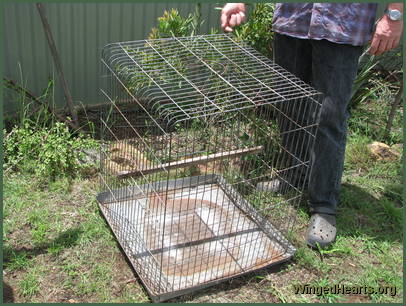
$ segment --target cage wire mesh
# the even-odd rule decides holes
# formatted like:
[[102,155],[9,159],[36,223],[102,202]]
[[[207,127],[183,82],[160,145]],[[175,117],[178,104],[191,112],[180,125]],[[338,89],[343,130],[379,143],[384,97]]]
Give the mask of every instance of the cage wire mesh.
[[104,69],[102,94],[108,105],[101,114],[102,155],[101,190],[97,197],[100,208],[127,256],[154,301],[162,301],[258,269],[287,260],[294,254],[295,249],[286,239],[294,223],[294,212],[301,199],[310,167],[310,150],[315,139],[322,95],[244,43],[224,34],[188,37],[115,43],[107,45],[102,51],[102,62]]

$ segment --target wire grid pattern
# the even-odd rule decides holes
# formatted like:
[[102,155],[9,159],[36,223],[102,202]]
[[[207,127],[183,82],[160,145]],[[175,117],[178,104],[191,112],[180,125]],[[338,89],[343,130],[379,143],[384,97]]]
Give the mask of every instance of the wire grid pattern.
[[[220,281],[289,259],[295,250],[285,238],[294,223],[294,210],[299,205],[310,167],[310,151],[316,134],[321,95],[317,92],[243,43],[237,43],[226,35],[203,36],[111,44],[105,48],[102,61],[106,73],[102,76],[106,84],[101,91],[109,106],[101,112],[100,131],[103,140],[102,151],[101,191],[98,198],[101,209],[121,245],[154,301],[162,301]],[[281,185],[277,192],[269,191],[263,186],[277,178]]]
[[[143,212],[148,210],[147,206],[150,199],[142,196],[142,190],[138,189],[139,195],[135,204],[133,191],[133,196],[126,200],[112,201],[110,205],[103,206],[103,213],[111,220],[119,220],[117,224],[125,224],[120,229],[110,223],[119,235],[118,239],[124,241],[125,251],[130,250],[137,268],[148,272],[148,280],[151,280],[150,285],[155,284],[159,278],[164,291],[178,290],[190,287],[197,283],[203,283],[210,279],[216,279],[224,275],[224,270],[228,273],[238,274],[248,271],[254,263],[260,266],[267,260],[282,259],[288,255],[293,255],[294,249],[283,236],[228,184],[220,177],[207,175],[198,178],[194,178],[190,180],[180,179],[170,182],[173,188],[190,184],[195,187],[190,189],[182,187],[172,190],[169,201],[180,203],[184,200],[188,202],[188,206],[179,206],[177,210],[171,212],[171,221],[165,225],[161,220],[166,216],[156,214],[151,211],[144,217]],[[213,203],[217,203],[219,207],[207,207],[201,204],[200,198],[202,194]],[[155,235],[151,224],[157,224],[163,236]],[[109,196],[109,193],[99,196],[99,202],[109,202],[102,196]],[[253,215],[253,219],[246,218],[247,214]],[[146,241],[142,241],[141,237],[150,237]],[[160,279],[160,269],[165,270]],[[160,190],[165,186],[155,187]],[[238,203],[239,207],[235,207],[234,203]],[[273,249],[272,242],[276,242]],[[154,263],[153,258],[157,259]],[[262,225],[261,229],[258,224]]]
[[260,104],[266,104],[298,98],[316,96],[316,101],[319,93],[244,43],[237,42],[227,34],[188,37],[140,41],[110,44],[105,48],[103,56],[110,65],[114,66],[118,77],[125,82],[130,84],[129,88],[140,98],[144,97],[151,105],[153,109],[157,109],[161,117],[166,118],[170,122],[174,122],[199,117],[234,111],[240,109],[254,107]]

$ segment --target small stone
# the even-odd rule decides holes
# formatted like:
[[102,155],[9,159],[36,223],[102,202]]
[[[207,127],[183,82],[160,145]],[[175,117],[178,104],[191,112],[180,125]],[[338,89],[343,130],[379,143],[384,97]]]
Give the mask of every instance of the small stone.
[[401,154],[386,144],[381,142],[372,142],[374,143],[367,145],[370,150],[373,156],[377,158],[379,160],[385,160],[389,161],[392,160],[396,160],[400,155]]

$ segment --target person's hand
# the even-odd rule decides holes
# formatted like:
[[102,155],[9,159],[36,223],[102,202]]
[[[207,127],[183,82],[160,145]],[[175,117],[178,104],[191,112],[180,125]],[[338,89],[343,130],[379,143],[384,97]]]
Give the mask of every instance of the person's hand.
[[396,21],[390,20],[388,16],[384,15],[377,23],[375,32],[372,39],[371,44],[369,51],[370,55],[379,55],[398,46],[402,34],[403,24],[402,20]]
[[225,32],[230,32],[232,31],[234,27],[239,25],[243,22],[245,21],[245,4],[243,3],[227,3],[223,8],[221,12],[221,26]]

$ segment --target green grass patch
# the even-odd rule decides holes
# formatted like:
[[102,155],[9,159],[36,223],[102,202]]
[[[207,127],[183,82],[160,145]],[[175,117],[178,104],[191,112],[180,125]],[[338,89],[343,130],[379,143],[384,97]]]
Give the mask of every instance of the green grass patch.
[[38,278],[38,274],[36,269],[32,269],[20,280],[19,285],[19,290],[21,291],[21,295],[28,298],[33,296],[39,292],[40,290],[40,283]]
[[31,264],[29,253],[28,251],[22,250],[17,251],[12,249],[11,248],[7,246],[3,248],[3,259],[4,257],[3,267],[4,269],[15,270],[23,270],[29,267]]
[[374,93],[374,95],[362,103],[357,104],[355,108],[351,109],[351,116],[349,120],[349,128],[351,133],[358,135],[363,135],[371,138],[377,141],[381,141],[391,145],[397,143],[403,143],[403,124],[402,122],[403,110],[401,106],[396,109],[392,130],[389,134],[389,139],[384,139],[385,129],[387,123],[389,111],[391,105],[395,99],[396,91],[389,82],[385,82],[376,80],[374,82],[377,89]]

